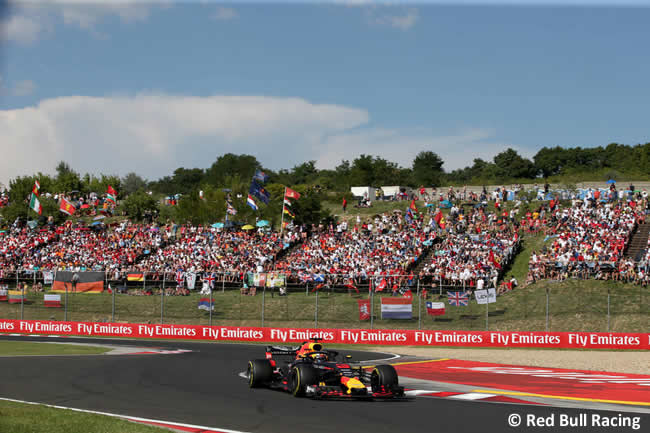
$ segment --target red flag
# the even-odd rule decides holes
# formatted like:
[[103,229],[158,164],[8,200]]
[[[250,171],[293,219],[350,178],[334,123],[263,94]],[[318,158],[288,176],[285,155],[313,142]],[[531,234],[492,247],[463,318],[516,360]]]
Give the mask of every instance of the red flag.
[[359,291],[357,287],[353,284],[351,283],[347,283],[349,284],[345,284],[345,287],[349,289],[350,290],[355,290],[357,294]]
[[107,193],[113,195],[113,196],[117,196],[117,192],[111,187],[113,186],[108,185],[107,188]]
[[411,300],[413,299],[413,294],[411,290],[407,290],[403,295],[402,297],[407,298]]
[[300,194],[292,189],[287,187],[285,190],[285,198],[289,198],[298,199],[300,198]]
[[41,195],[40,194],[40,184],[36,179],[34,184],[32,192],[37,196]]
[[410,205],[410,209],[415,212],[417,213],[418,211],[417,206],[416,208],[415,200],[412,200]]
[[379,284],[379,285],[376,286],[375,291],[380,292],[378,291],[383,291],[386,286],[387,286],[387,282],[385,278],[383,278]]
[[436,316],[445,314],[445,304],[442,302],[426,302],[426,307],[428,316],[429,315]]
[[358,300],[359,314],[359,320],[361,321],[365,321],[370,319],[370,301],[369,299],[365,299],[363,300]]
[[314,292],[322,288],[323,286],[324,288],[324,283],[320,283],[314,287],[311,291],[312,292]]
[[61,197],[60,204],[60,211],[68,215],[73,215],[75,212],[75,207],[68,201],[65,198]]
[[493,250],[490,250],[489,257],[490,262],[498,269],[500,269],[502,268],[499,262],[495,258]]

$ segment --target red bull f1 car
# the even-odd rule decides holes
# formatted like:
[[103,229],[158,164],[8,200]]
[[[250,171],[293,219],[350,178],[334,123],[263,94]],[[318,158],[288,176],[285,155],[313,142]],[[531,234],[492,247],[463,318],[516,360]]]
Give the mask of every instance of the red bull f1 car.
[[292,393],[295,397],[324,398],[377,399],[391,399],[404,397],[404,388],[399,386],[397,372],[392,365],[377,365],[372,368],[349,365],[349,357],[343,357],[337,351],[324,349],[317,339],[307,342],[303,342],[300,346],[292,347],[266,346],[266,359],[259,359],[248,361],[247,376],[250,388],[265,387]]

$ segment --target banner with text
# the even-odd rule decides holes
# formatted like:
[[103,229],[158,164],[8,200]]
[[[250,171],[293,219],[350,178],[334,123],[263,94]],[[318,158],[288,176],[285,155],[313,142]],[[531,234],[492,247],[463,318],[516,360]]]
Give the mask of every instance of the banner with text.
[[336,329],[308,329],[214,326],[130,324],[110,324],[106,323],[11,320],[0,319],[0,333],[55,335],[180,339],[201,340],[289,343],[298,343],[314,337],[320,338],[326,343],[353,344],[440,346],[473,347],[548,348],[646,350],[650,350],[650,333],[557,332],[527,332],[404,330]]

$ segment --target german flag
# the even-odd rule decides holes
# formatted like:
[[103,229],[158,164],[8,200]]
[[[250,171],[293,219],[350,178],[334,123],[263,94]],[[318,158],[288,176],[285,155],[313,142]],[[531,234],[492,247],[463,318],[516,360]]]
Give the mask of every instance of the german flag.
[[[59,271],[56,273],[54,282],[52,286],[51,292],[78,292],[101,293],[104,289],[104,272],[81,272]],[[73,275],[77,274],[76,285],[73,281]]]
[[127,280],[130,281],[137,281],[141,282],[144,281],[144,274],[142,273],[130,273],[128,274],[127,275]]

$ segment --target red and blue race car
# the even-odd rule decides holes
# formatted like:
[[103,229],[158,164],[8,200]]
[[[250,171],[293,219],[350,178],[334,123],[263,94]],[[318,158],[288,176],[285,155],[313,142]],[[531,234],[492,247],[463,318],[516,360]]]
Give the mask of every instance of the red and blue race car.
[[266,359],[258,359],[249,361],[246,375],[251,388],[264,387],[290,392],[297,397],[327,398],[376,399],[390,399],[404,397],[404,388],[399,386],[397,372],[392,365],[377,365],[372,367],[354,366],[349,364],[350,356],[344,357],[334,350],[325,350],[317,338],[295,347],[266,346]]

